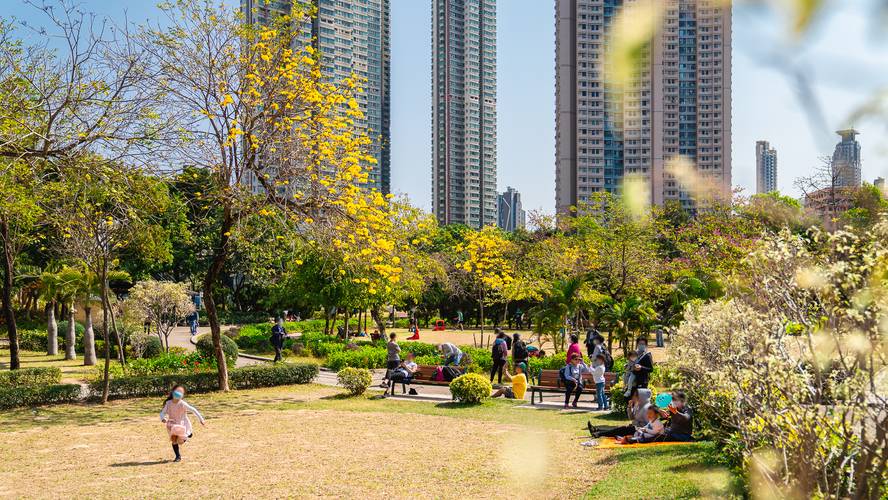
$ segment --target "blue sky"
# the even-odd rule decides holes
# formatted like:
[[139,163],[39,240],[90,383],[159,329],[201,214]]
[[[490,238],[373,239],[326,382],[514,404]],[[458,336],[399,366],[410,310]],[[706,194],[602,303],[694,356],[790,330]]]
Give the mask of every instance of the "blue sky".
[[[830,154],[837,138],[832,132],[847,125],[846,118],[880,89],[888,89],[888,23],[881,34],[874,31],[874,0],[826,0],[829,15],[820,17],[809,34],[799,41],[786,36],[784,15],[757,2],[739,3],[734,7],[733,96],[733,183],[751,193],[755,187],[754,146],[756,139],[768,139],[778,150],[779,189],[794,195],[793,178],[808,174],[820,156]],[[509,185],[521,191],[525,208],[554,211],[554,0],[498,0],[498,186],[503,191]],[[395,191],[407,193],[414,204],[430,210],[431,173],[430,134],[431,93],[430,0],[392,0],[392,186]],[[864,179],[871,181],[877,176],[888,177],[888,145],[884,119],[861,121],[853,124],[861,133]],[[86,8],[122,20],[124,12],[134,23],[158,16],[152,0],[81,0]],[[813,112],[799,100],[798,73],[809,81],[820,110]],[[4,15],[39,21],[20,0],[4,0]]]

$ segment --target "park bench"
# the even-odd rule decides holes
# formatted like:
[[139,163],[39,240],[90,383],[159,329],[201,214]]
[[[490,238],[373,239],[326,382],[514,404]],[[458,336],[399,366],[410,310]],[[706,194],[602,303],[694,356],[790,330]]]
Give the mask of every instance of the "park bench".
[[417,370],[408,382],[408,379],[402,382],[390,381],[389,386],[391,390],[391,394],[394,395],[395,385],[397,384],[401,384],[403,393],[407,392],[406,386],[409,385],[449,386],[450,382],[445,380],[438,381],[433,379],[438,367],[434,365],[419,365]]
[[[536,379],[536,383],[530,386],[532,406],[536,404],[536,395],[539,394],[539,401],[542,402],[542,394],[545,392],[551,392],[564,393],[565,389],[559,375],[559,370],[545,370],[540,370]],[[583,394],[596,394],[596,385],[592,380],[592,376],[588,373],[583,373],[584,387]],[[617,374],[612,372],[605,372],[605,390],[608,392],[615,383],[617,379]]]

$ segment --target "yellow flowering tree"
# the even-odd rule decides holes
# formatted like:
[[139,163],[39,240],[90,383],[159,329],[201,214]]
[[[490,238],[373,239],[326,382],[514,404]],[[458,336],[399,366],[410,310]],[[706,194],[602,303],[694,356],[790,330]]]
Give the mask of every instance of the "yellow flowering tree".
[[464,241],[456,246],[457,262],[457,268],[466,273],[474,295],[479,302],[481,325],[480,344],[484,346],[484,312],[485,303],[489,304],[497,301],[506,287],[514,281],[513,266],[508,258],[511,251],[512,243],[506,239],[500,230],[492,226],[487,226],[478,231],[470,231],[465,234]]
[[[384,235],[389,222],[388,202],[382,194],[364,189],[369,177],[368,168],[377,161],[368,152],[371,141],[355,124],[363,115],[355,96],[363,91],[358,77],[332,82],[323,77],[318,56],[304,30],[314,12],[295,1],[290,14],[280,16],[263,25],[246,23],[239,9],[200,0],[171,0],[160,5],[167,17],[162,28],[144,30],[145,50],[152,54],[157,72],[155,84],[162,89],[164,112],[183,134],[176,151],[180,164],[195,165],[212,172],[211,184],[202,196],[221,211],[218,233],[212,246],[210,264],[203,281],[204,301],[216,352],[220,389],[228,390],[227,368],[221,346],[221,334],[214,291],[231,256],[232,237],[242,220],[250,220],[256,215],[297,228],[295,235],[314,242],[321,250],[336,248],[336,233],[350,234],[383,253],[393,244]],[[376,263],[376,272],[390,280],[398,275],[400,267],[389,260]]]

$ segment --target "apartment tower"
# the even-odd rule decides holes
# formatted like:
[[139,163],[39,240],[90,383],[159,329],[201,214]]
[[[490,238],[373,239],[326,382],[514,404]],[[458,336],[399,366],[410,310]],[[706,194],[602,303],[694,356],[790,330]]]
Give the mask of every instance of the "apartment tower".
[[496,0],[432,0],[432,204],[433,212],[441,224],[461,223],[476,228],[497,223],[496,130]]
[[[304,26],[305,41],[311,40],[321,55],[321,64],[323,75],[333,81],[339,81],[354,74],[367,80],[363,85],[364,92],[355,96],[365,117],[357,123],[373,141],[371,146],[373,155],[377,160],[370,173],[369,186],[387,194],[390,190],[390,0],[310,0],[317,11],[317,16]],[[241,0],[241,7],[248,23],[267,23],[276,15],[289,13],[293,4],[292,0]]]
[[508,187],[506,191],[498,195],[497,207],[498,213],[498,226],[505,231],[512,232],[516,230],[525,228],[526,215],[521,203],[521,194],[514,188]]
[[756,141],[756,190],[757,194],[762,194],[772,192],[777,190],[777,149],[771,148],[768,141]]
[[855,138],[859,134],[855,129],[838,130],[836,133],[841,137],[841,141],[836,145],[831,162],[832,175],[835,187],[860,187],[862,180],[861,145]]
[[731,185],[731,7],[718,0],[658,0],[653,4],[661,7],[658,28],[651,41],[645,62],[636,72],[633,82],[619,90],[607,84],[608,76],[605,64],[609,51],[609,29],[624,7],[630,4],[649,0],[555,0],[556,14],[556,209],[559,214],[569,214],[570,207],[585,203],[596,191],[619,193],[622,180],[626,174],[638,174],[650,183],[650,202],[660,205],[674,199],[690,208],[695,205],[691,193],[666,168],[673,160],[682,155],[693,167],[693,175],[723,196],[729,196]]

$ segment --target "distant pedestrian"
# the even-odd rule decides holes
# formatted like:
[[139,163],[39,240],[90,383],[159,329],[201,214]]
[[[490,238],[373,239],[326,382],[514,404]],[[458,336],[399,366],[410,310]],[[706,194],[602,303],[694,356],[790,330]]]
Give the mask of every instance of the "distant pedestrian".
[[286,337],[286,331],[283,325],[283,318],[278,318],[275,325],[271,328],[271,336],[270,341],[275,351],[275,355],[274,362],[282,361],[282,351]]
[[187,319],[189,323],[190,331],[190,335],[193,336],[197,334],[198,327],[199,323],[199,314],[196,310],[190,314]]
[[386,373],[381,387],[388,387],[388,383],[391,379],[392,371],[398,368],[401,363],[400,355],[401,349],[396,340],[396,333],[391,333],[389,337],[390,339],[387,345],[387,350]]

